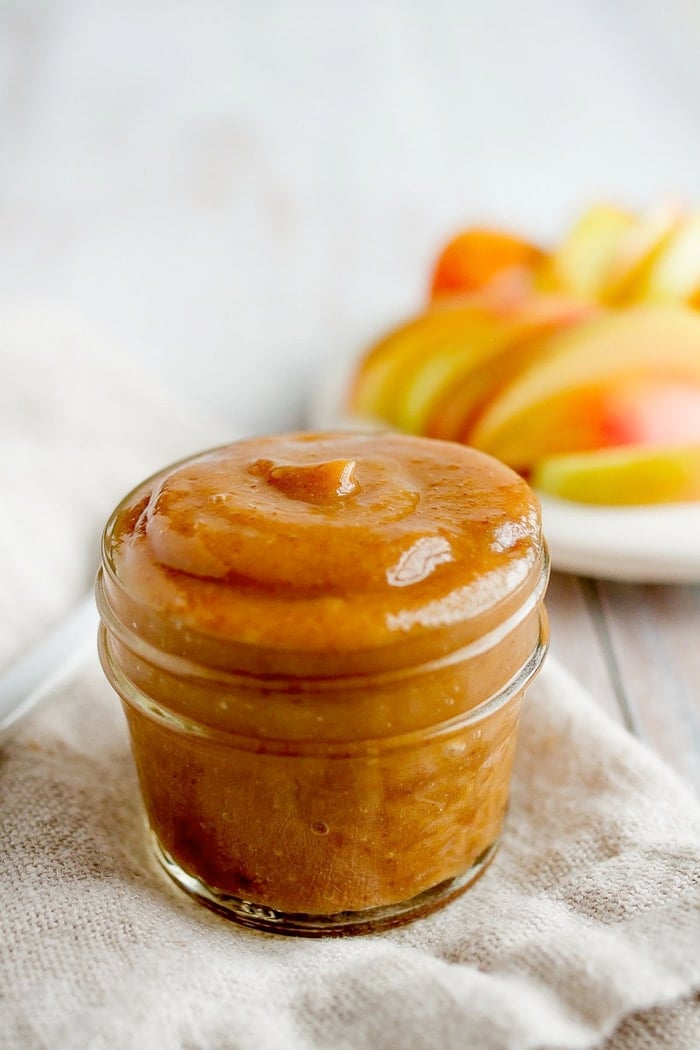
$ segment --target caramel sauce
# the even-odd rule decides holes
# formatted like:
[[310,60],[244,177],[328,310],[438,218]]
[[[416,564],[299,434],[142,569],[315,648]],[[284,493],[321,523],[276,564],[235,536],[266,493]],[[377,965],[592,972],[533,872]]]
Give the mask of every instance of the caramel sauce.
[[319,916],[395,906],[437,886],[449,886],[481,863],[499,837],[507,801],[523,685],[512,687],[505,702],[476,722],[464,716],[509,685],[543,644],[547,629],[540,602],[546,574],[537,502],[525,482],[505,466],[467,447],[395,435],[336,433],[254,439],[213,450],[161,472],[125,498],[106,529],[98,592],[104,623],[101,644],[103,666],[124,702],[151,830],[174,866],[207,887],[208,902],[238,900],[286,914]]
[[180,628],[236,646],[242,669],[271,670],[277,657],[281,671],[291,672],[309,654],[304,670],[332,671],[332,654],[341,653],[352,667],[355,654],[362,654],[358,667],[404,664],[464,643],[484,630],[483,620],[527,586],[542,546],[536,499],[521,478],[498,462],[463,446],[402,436],[351,434],[295,435],[242,442],[204,454],[161,475],[137,491],[112,524],[107,557],[135,609],[154,611]]

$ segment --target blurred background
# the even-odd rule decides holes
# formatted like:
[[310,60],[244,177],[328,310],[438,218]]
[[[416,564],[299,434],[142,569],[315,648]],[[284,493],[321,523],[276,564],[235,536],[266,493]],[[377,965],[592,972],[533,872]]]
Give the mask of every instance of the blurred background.
[[700,186],[700,7],[695,0],[528,0],[352,0],[99,0],[0,0],[0,296],[61,305],[91,319],[137,362],[147,360],[196,401],[226,416],[235,432],[291,427],[301,421],[305,396],[320,369],[423,302],[429,267],[440,243],[467,221],[500,222],[542,240],[558,234],[581,205],[604,196],[638,207],[671,192],[694,201]]

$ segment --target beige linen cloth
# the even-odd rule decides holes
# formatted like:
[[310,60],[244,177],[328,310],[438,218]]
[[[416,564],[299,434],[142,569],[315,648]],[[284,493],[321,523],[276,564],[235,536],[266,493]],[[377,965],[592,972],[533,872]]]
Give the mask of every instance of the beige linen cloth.
[[[543,1048],[639,1050],[700,1048],[700,1015],[695,994],[700,984],[700,811],[694,799],[661,762],[606,718],[587,695],[552,662],[532,689],[524,713],[510,817],[500,853],[485,877],[462,898],[430,917],[388,934],[318,942],[254,934],[215,916],[178,893],[151,865],[145,849],[137,787],[119,704],[93,658],[73,683],[33,716],[0,755],[0,1047],[107,1050],[359,1050],[531,1050]],[[94,572],[99,527],[118,497],[142,476],[171,458],[226,438],[227,425],[196,417],[114,350],[108,353],[89,329],[55,313],[0,311],[2,510],[0,517],[0,667],[71,606]]]

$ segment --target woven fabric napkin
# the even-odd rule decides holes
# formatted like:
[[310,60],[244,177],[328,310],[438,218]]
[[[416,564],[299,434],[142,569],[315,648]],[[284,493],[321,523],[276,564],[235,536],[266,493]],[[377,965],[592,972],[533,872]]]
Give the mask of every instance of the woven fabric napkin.
[[[158,1050],[419,1050],[650,1049],[700,1047],[700,1010],[694,995],[700,986],[700,809],[691,795],[659,760],[607,719],[584,692],[552,661],[532,688],[525,706],[509,821],[500,853],[485,877],[460,899],[426,919],[387,934],[340,940],[296,940],[247,932],[180,896],[153,866],[145,850],[141,809],[120,706],[93,659],[72,683],[30,719],[0,755],[0,1048]],[[98,528],[119,496],[146,473],[177,455],[224,439],[227,427],[178,405],[134,362],[106,349],[91,332],[59,315],[0,311],[0,437],[3,467],[3,513],[0,517],[0,667],[72,604],[95,570]]]

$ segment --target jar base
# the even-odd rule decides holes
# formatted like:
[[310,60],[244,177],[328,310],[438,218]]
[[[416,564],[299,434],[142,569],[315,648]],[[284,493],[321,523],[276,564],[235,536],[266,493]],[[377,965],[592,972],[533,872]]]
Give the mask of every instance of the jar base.
[[377,932],[399,926],[428,914],[457,897],[479,879],[494,858],[499,845],[498,840],[485,850],[467,871],[418,894],[408,900],[394,904],[357,911],[345,911],[330,915],[287,913],[212,888],[180,866],[165,849],[155,834],[151,832],[151,843],[156,858],[165,872],[177,886],[206,907],[243,926],[265,932],[290,936],[312,937],[361,935]]

